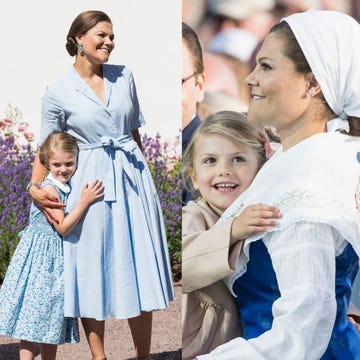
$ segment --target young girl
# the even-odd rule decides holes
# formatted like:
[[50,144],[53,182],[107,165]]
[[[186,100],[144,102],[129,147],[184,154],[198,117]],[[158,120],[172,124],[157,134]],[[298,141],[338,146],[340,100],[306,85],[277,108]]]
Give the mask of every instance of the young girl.
[[190,201],[183,209],[182,235],[183,243],[183,293],[188,294],[183,296],[183,358],[188,359],[207,352],[219,345],[241,334],[239,313],[234,300],[221,279],[230,274],[235,268],[235,264],[242,246],[242,240],[256,232],[265,232],[272,226],[276,225],[275,219],[282,217],[280,212],[274,207],[261,204],[251,205],[235,219],[213,227],[224,211],[250,184],[259,169],[270,155],[269,138],[262,128],[248,122],[245,115],[230,111],[223,111],[208,116],[197,129],[183,157],[183,169],[184,181],[190,176],[193,187],[200,196],[197,201]]
[[[61,235],[69,233],[85,212],[90,204],[103,196],[103,188],[102,183],[96,180],[91,185],[85,184],[82,189],[80,200],[70,213],[60,209],[54,209],[58,222],[50,225],[35,203],[31,205],[29,225],[20,234],[21,238],[11,261],[0,292],[0,334],[21,339],[20,346],[20,360],[34,359],[36,352],[36,343],[40,343],[40,351],[43,360],[55,359],[56,355],[57,345],[66,342],[79,342],[77,318],[64,318],[64,307],[63,252]],[[41,146],[39,152],[40,161],[48,171],[48,175],[39,187],[58,198],[60,202],[65,202],[70,191],[68,182],[76,170],[78,151],[76,139],[72,136],[63,132],[54,132],[47,137]]]

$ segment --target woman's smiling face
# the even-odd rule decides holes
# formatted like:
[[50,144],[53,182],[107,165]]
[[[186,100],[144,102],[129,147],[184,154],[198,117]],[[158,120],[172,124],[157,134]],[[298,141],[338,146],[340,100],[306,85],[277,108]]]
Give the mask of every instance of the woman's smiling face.
[[257,55],[257,64],[254,70],[247,76],[246,80],[250,87],[251,93],[251,101],[249,106],[248,117],[250,121],[261,124],[275,127],[280,133],[285,129],[296,128],[302,124],[302,118],[309,105],[306,95],[308,84],[308,80],[306,75],[296,71],[293,62],[284,54],[285,41],[282,37],[275,33],[270,33],[266,38],[262,46]]

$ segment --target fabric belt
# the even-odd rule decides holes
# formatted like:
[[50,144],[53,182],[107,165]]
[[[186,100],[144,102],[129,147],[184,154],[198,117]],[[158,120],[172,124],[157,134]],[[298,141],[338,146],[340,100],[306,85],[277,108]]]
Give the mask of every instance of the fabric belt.
[[132,183],[136,183],[133,177],[134,171],[132,163],[128,159],[126,153],[132,153],[137,148],[137,144],[130,135],[125,135],[117,138],[113,138],[106,136],[101,137],[100,142],[96,143],[78,144],[80,151],[84,151],[103,148],[109,157],[109,161],[101,165],[104,172],[103,180],[105,194],[104,201],[116,201],[116,183],[115,158],[116,151],[120,150],[120,156],[122,164],[123,178],[128,178]]

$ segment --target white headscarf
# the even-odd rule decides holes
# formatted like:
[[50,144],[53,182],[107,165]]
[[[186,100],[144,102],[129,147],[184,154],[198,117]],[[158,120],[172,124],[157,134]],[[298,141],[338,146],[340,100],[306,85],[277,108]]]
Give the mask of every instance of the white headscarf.
[[360,24],[350,16],[340,12],[323,10],[308,10],[308,11],[291,15],[282,19],[288,23],[296,38],[322,90],[324,96],[328,104],[332,110],[340,119],[334,119],[328,123],[328,131],[334,131],[340,128],[348,128],[347,116],[351,116],[360,117]]

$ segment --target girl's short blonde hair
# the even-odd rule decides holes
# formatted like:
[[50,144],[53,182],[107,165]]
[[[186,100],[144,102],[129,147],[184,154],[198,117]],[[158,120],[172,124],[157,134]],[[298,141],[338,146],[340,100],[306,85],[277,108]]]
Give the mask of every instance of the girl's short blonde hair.
[[55,131],[48,135],[42,144],[39,149],[39,159],[42,165],[47,169],[49,168],[49,159],[54,149],[55,150],[59,150],[64,152],[73,154],[77,156],[79,151],[78,148],[77,141],[75,137],[65,132]]
[[200,138],[205,135],[214,134],[221,136],[237,145],[252,149],[257,153],[258,169],[265,163],[266,159],[265,147],[263,129],[261,126],[248,122],[246,114],[233,111],[220,111],[206,117],[195,131],[183,155],[182,177],[184,186],[186,190],[192,192],[196,199],[199,194],[192,188],[190,172],[194,167],[194,160],[196,152],[196,146]]

